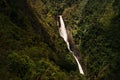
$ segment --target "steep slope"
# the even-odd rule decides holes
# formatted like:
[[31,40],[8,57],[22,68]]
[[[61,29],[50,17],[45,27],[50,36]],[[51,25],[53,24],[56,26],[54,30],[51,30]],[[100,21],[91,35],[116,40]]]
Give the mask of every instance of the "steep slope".
[[[118,0],[61,0],[7,0],[1,0],[0,3],[0,79],[3,80],[59,80],[63,79],[64,80],[119,80],[120,72],[120,68],[119,64],[120,54],[119,55],[120,49],[119,50],[120,44],[120,27],[119,29],[120,23],[120,1]],[[81,76],[78,71],[77,66],[72,56],[68,52],[67,48],[64,42],[58,34],[58,29],[56,24],[57,16],[62,13],[67,28],[71,29],[76,45],[78,51],[80,56],[80,62],[81,62],[85,72],[85,76]]]
[[[120,49],[119,50],[120,43],[119,38],[120,40],[119,34],[120,36],[119,30],[120,32],[119,24],[120,12],[120,7],[119,5],[120,1],[116,0],[105,0],[107,1],[101,0],[88,0],[88,1],[82,10],[82,12],[78,11],[81,9],[78,10],[79,6],[76,7],[78,8],[71,7],[73,8],[69,10],[65,13],[62,14],[65,15],[67,24],[67,27],[71,27],[74,35],[74,39],[76,40],[77,45],[79,44],[78,50],[79,49],[81,53],[81,54],[83,57],[82,59],[84,64],[85,64],[86,69],[87,80],[94,80],[92,79],[99,80],[119,80],[119,78],[118,78],[120,71],[119,73],[120,66],[117,64],[119,64],[119,60],[120,58],[118,57]],[[75,11],[77,8],[79,15],[80,16],[76,15],[77,11]],[[83,0],[84,3],[85,0]],[[75,16],[71,17],[73,15]],[[112,76],[112,78],[109,77]],[[68,22],[70,21],[71,23]],[[69,13],[70,11],[70,14]]]
[[[64,80],[68,80],[72,77],[75,77],[75,79],[81,78],[77,75],[71,75],[73,74],[77,74],[76,69],[77,71],[77,65],[75,65],[75,62],[70,55],[67,55],[67,50],[64,44],[63,43],[62,39],[59,38],[56,25],[56,21],[53,19],[54,17],[49,18],[45,19],[46,14],[39,13],[39,14],[36,12],[40,10],[35,10],[31,1],[21,0],[15,1],[17,0],[8,1],[10,0],[1,0],[0,3],[0,37],[0,79],[5,80],[37,80],[35,79],[44,80],[42,79],[49,80],[47,79],[57,80],[61,79],[62,76]],[[69,74],[72,76],[68,76],[67,72],[71,72],[69,71],[74,71]]]

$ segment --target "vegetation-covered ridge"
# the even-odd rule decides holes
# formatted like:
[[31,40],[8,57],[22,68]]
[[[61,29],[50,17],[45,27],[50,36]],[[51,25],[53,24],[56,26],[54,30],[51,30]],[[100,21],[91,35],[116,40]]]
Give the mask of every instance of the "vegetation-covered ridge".
[[[120,26],[120,1],[118,0],[61,0],[1,0],[0,3],[0,80],[119,80],[120,72],[120,61],[119,63],[120,57]],[[80,62],[81,62],[85,72],[85,76],[80,75],[78,70],[77,65],[74,59],[69,52],[63,40],[59,37],[58,29],[56,24],[57,16],[62,14],[67,28],[71,29],[77,49],[79,53],[80,57]]]

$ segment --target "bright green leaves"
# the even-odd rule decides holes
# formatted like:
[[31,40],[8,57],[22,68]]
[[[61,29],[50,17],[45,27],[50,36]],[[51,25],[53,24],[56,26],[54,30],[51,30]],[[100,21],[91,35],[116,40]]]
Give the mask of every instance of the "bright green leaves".
[[9,54],[7,58],[8,70],[9,68],[10,74],[11,72],[14,77],[10,78],[13,79],[28,80],[37,80],[35,79],[42,80],[62,80],[60,79],[65,80],[69,80],[69,76],[64,72],[61,71],[57,65],[56,65],[52,62],[47,59],[45,59],[43,58],[38,61],[34,62],[31,58],[26,55],[19,55],[16,53],[11,53],[13,54]]
[[9,54],[8,57],[7,63],[8,63],[9,70],[11,73],[24,80],[28,80],[29,79],[30,80],[33,76],[34,72],[33,69],[35,68],[35,64],[34,61],[29,58],[29,57],[25,55],[21,55],[21,56],[16,53],[11,53],[13,54]]
[[36,75],[37,73],[36,78],[36,79],[43,80],[60,80],[60,76],[62,79],[62,76],[64,76],[63,80],[67,80],[65,79],[69,80],[66,78],[68,78],[66,74],[60,71],[59,67],[58,67],[53,63],[48,60],[44,59],[40,59],[42,60],[38,61],[37,66],[37,70]]

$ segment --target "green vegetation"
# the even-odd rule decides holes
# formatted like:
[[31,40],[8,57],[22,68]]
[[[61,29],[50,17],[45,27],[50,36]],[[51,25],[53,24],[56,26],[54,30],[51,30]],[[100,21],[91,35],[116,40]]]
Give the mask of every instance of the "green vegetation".
[[[0,3],[0,80],[119,80],[120,72],[120,61],[119,63],[120,57],[120,26],[120,1],[118,0],[61,0],[7,0],[1,0]],[[77,65],[72,55],[68,51],[64,41],[60,38],[57,27],[56,23],[57,15],[62,14],[66,24],[66,27],[71,29],[77,49],[79,52],[80,57],[80,61],[82,65],[85,72],[85,76],[80,75],[78,70]]]

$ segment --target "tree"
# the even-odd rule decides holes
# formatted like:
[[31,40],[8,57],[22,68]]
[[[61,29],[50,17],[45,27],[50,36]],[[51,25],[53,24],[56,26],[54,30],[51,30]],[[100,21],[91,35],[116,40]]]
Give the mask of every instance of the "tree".
[[16,53],[11,53],[13,54],[9,54],[8,57],[7,64],[8,62],[9,71],[14,75],[15,75],[23,80],[31,80],[33,77],[35,64],[33,60],[32,60],[26,55],[21,55],[21,56]]

